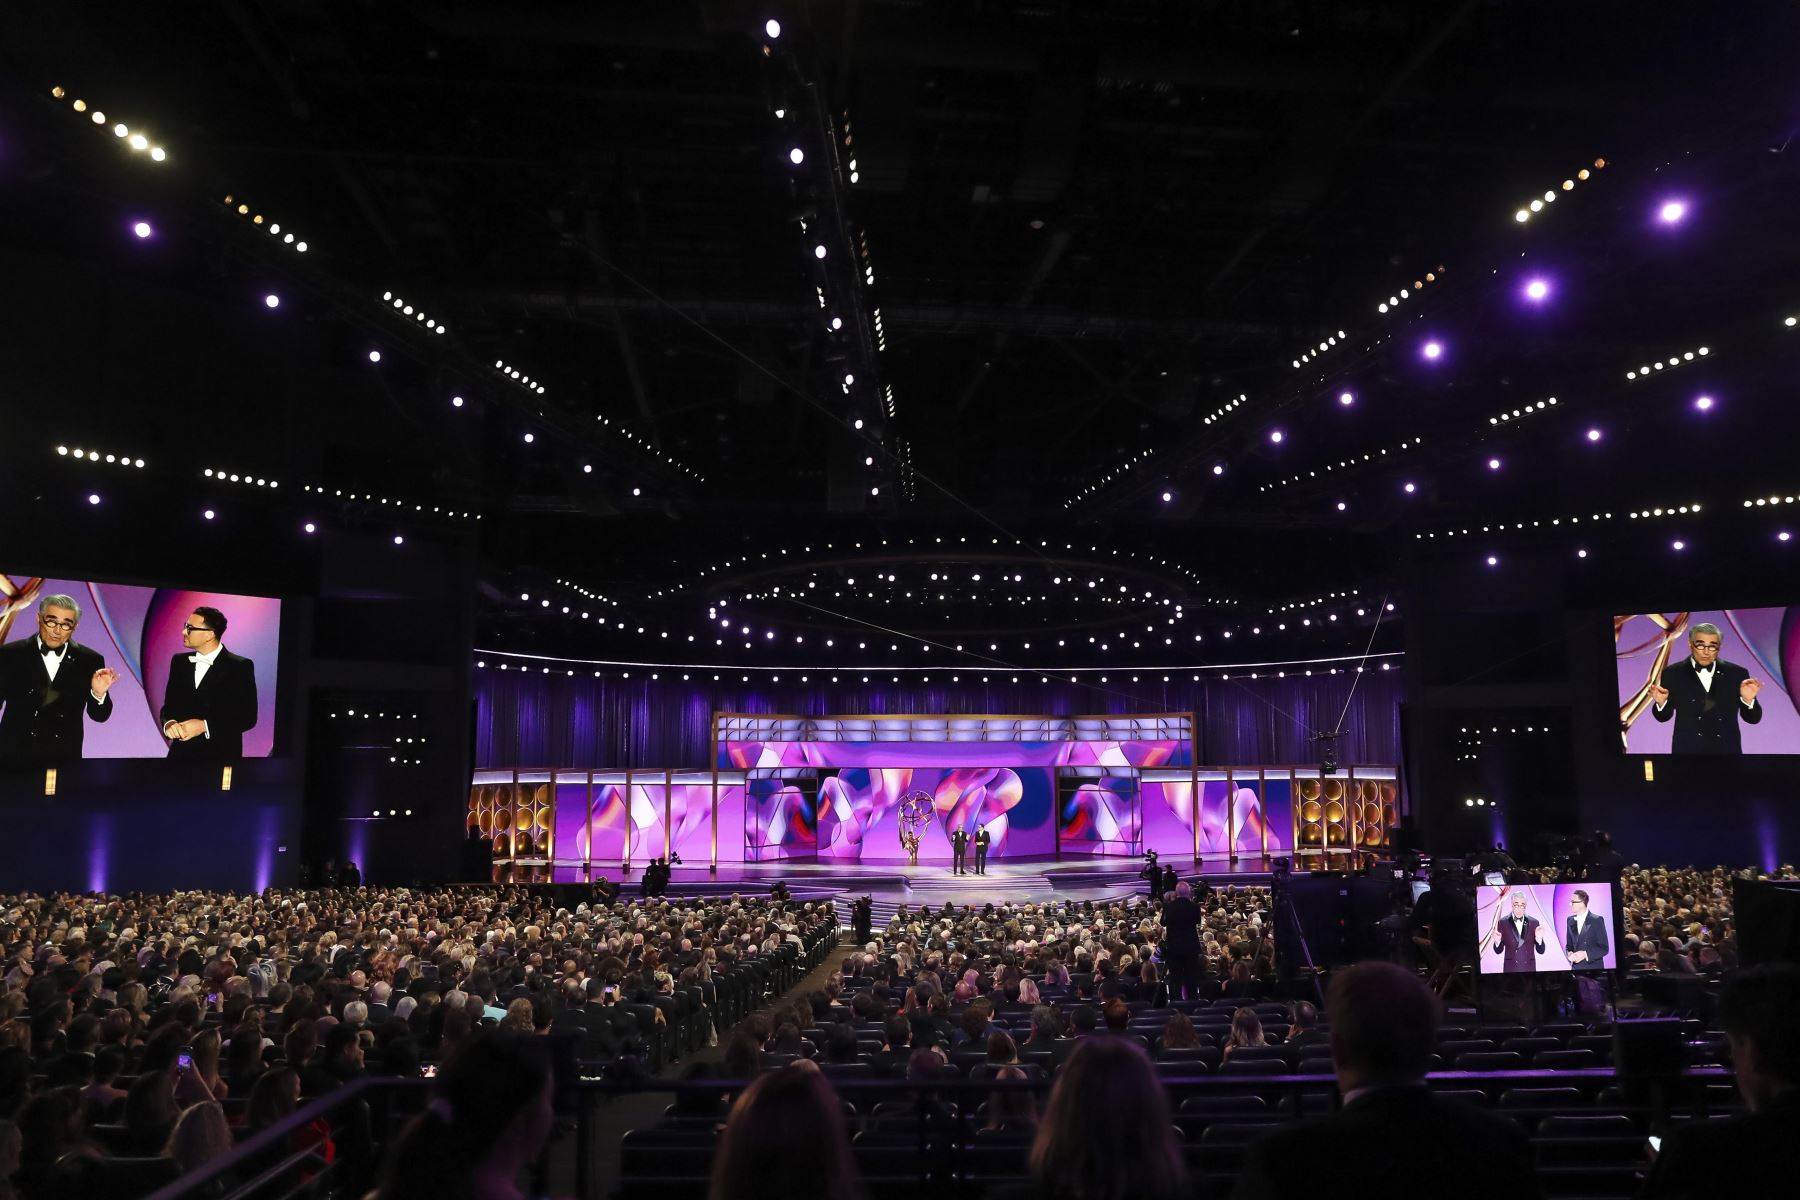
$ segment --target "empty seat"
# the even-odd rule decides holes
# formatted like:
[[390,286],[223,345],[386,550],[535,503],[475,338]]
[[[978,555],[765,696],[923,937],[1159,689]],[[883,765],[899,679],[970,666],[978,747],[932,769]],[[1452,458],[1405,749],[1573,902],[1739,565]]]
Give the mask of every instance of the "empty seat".
[[1488,1107],[1491,1103],[1491,1099],[1487,1093],[1478,1089],[1445,1089],[1434,1092],[1435,1096],[1441,1100],[1481,1107]]
[[1638,1131],[1631,1118],[1623,1114],[1572,1114],[1547,1116],[1538,1124],[1537,1135],[1540,1139],[1560,1137],[1594,1138],[1601,1137],[1637,1137]]
[[1256,1058],[1246,1059],[1235,1056],[1221,1064],[1219,1071],[1220,1075],[1280,1075],[1288,1073],[1288,1067],[1282,1058]]
[[1454,1039],[1440,1041],[1435,1048],[1435,1052],[1447,1062],[1453,1062],[1460,1054],[1474,1052],[1491,1052],[1500,1049],[1496,1043],[1488,1039]]
[[1553,1037],[1527,1036],[1506,1039],[1498,1048],[1502,1050],[1518,1052],[1526,1056],[1528,1060],[1533,1055],[1541,1051],[1564,1049],[1564,1042]]
[[1310,1057],[1299,1060],[1295,1071],[1302,1075],[1330,1075],[1335,1073],[1335,1067],[1332,1059],[1328,1057]]
[[1555,1087],[1535,1088],[1519,1087],[1506,1089],[1499,1096],[1499,1106],[1508,1109],[1558,1109],[1573,1110],[1582,1107],[1581,1093],[1576,1087]]
[[1467,1052],[1457,1055],[1455,1059],[1455,1069],[1459,1071],[1490,1071],[1524,1069],[1526,1062],[1523,1055],[1513,1051],[1489,1051],[1487,1052]]
[[1528,1036],[1528,1029],[1522,1025],[1490,1025],[1477,1027],[1473,1036],[1488,1039],[1498,1043],[1502,1042],[1510,1038]]
[[1540,1050],[1532,1056],[1531,1062],[1532,1068],[1565,1069],[1582,1069],[1595,1067],[1600,1065],[1592,1051],[1584,1049],[1573,1050]]
[[1189,1097],[1180,1103],[1178,1111],[1185,1114],[1225,1115],[1259,1113],[1267,1110],[1267,1102],[1262,1096],[1254,1094],[1216,1094]]

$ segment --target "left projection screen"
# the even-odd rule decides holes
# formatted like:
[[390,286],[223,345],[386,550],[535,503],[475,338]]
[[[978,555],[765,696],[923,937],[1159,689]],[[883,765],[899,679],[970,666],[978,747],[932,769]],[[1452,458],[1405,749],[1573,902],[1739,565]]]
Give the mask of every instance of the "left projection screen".
[[[152,587],[95,581],[43,578],[0,572],[0,762],[29,763],[116,758],[183,757],[197,761],[270,756],[274,749],[280,672],[281,600],[176,587]],[[200,608],[222,616],[224,633],[218,644],[202,636],[191,645],[184,626],[209,627],[209,619],[191,620]],[[203,720],[207,725],[175,748],[162,731],[165,719]],[[97,670],[109,671],[103,702],[93,699]],[[59,597],[67,602],[40,614],[43,601]],[[197,660],[197,644],[211,647],[203,663]]]

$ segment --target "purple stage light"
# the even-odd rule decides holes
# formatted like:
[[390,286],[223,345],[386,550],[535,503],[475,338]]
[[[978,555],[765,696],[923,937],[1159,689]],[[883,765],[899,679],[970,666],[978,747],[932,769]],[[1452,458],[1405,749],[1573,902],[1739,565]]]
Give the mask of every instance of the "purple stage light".
[[1285,435],[1281,429],[1270,430],[1269,439],[1271,443],[1278,444],[1282,443]]
[[90,494],[87,498],[88,503],[91,505],[99,505],[101,501],[101,497],[97,494]]
[[1347,510],[1347,503],[1341,500],[1336,503],[1336,510],[1342,512]]
[[1487,462],[1488,469],[1495,471],[1500,470],[1502,463],[1498,458],[1490,458]]
[[804,162],[805,156],[804,150],[798,147],[791,148],[788,156],[791,163],[798,166]]
[[140,239],[147,239],[152,236],[153,230],[149,222],[140,220],[134,223],[131,228],[134,235]]
[[382,358],[380,350],[371,350],[368,354],[368,360],[372,363],[379,363]]
[[308,522],[303,525],[304,532],[310,535],[316,533],[316,526],[313,522]]
[[1527,299],[1535,303],[1544,301],[1550,293],[1550,284],[1542,278],[1534,278],[1525,285],[1524,294]]
[[1680,223],[1687,214],[1687,202],[1677,199],[1672,199],[1664,202],[1658,210],[1658,217],[1663,223],[1671,225]]
[[266,307],[270,309],[278,308],[281,302],[278,295],[271,293],[265,295],[263,301]]
[[1349,391],[1344,391],[1339,394],[1338,399],[1339,404],[1347,407],[1354,404],[1355,398],[1354,394]]
[[1778,532],[1777,537],[1777,541],[1786,542],[1791,540],[1791,532],[1784,530]]
[[1168,503],[1172,501],[1173,497],[1172,493],[1168,491],[1161,492],[1161,499],[1164,503]]
[[1216,476],[1221,476],[1225,473],[1225,468],[1223,464],[1213,464],[1212,473]]
[[1496,567],[1499,561],[1497,556],[1489,555],[1486,559],[1486,564],[1490,567]]
[[216,515],[215,510],[209,508],[203,511],[203,515],[204,519],[210,521],[214,519]]
[[1584,559],[1588,556],[1588,552],[1585,548],[1581,548],[1576,551],[1576,556],[1579,558]]
[[1422,356],[1429,361],[1435,361],[1441,358],[1444,349],[1442,344],[1435,339],[1426,342],[1421,349]]
[[1678,539],[1671,542],[1672,549],[1676,551],[1683,551],[1686,547],[1684,541]]
[[1701,395],[1693,402],[1696,409],[1703,412],[1710,411],[1714,406],[1714,399],[1709,395]]
[[1589,442],[1598,442],[1602,437],[1602,431],[1598,428],[1590,428],[1586,433],[1586,437]]
[[1416,493],[1416,484],[1409,481],[1404,484],[1403,487],[1404,492],[1410,495]]

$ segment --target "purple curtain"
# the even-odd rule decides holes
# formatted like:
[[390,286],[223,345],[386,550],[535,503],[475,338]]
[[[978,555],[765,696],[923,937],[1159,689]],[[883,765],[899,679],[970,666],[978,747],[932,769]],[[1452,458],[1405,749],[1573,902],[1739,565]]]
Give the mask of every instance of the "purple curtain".
[[709,766],[713,711],[815,715],[882,714],[1016,714],[1090,715],[1195,711],[1200,765],[1317,763],[1321,750],[1310,734],[1334,728],[1343,714],[1340,763],[1398,764],[1400,756],[1399,717],[1402,671],[1369,667],[1351,696],[1355,673],[1192,681],[1112,683],[1107,690],[1064,683],[823,685],[632,679],[528,670],[497,670],[493,661],[475,672],[477,706],[476,757],[477,767],[662,768]]

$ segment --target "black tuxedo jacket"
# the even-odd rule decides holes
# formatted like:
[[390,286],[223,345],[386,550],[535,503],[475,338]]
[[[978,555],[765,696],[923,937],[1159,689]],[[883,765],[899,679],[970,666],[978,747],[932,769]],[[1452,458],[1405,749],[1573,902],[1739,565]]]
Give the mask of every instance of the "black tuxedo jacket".
[[166,694],[159,715],[159,727],[171,722],[200,718],[207,722],[209,736],[170,742],[169,757],[197,761],[226,761],[243,757],[243,734],[257,723],[258,703],[253,661],[222,648],[197,690],[194,685],[193,655],[186,652],[175,655],[171,663]]
[[114,709],[110,694],[97,703],[90,694],[91,676],[106,665],[100,652],[73,642],[66,644],[55,682],[50,681],[35,635],[0,646],[0,750],[0,762],[54,764],[76,760],[83,754],[84,714],[99,723],[110,719]]
[[1609,945],[1604,917],[1590,911],[1578,935],[1575,916],[1569,916],[1566,922],[1565,951],[1570,954],[1584,950],[1588,956],[1586,962],[1571,962],[1573,970],[1601,970]]
[[979,856],[985,855],[991,842],[991,836],[987,831],[983,830],[975,835],[974,842]]
[[1493,947],[1493,953],[1504,956],[1503,972],[1536,972],[1536,954],[1544,951],[1544,942],[1537,918],[1528,916],[1524,920],[1525,935],[1521,938],[1510,914],[1502,917]]
[[960,857],[966,852],[967,845],[970,839],[968,833],[964,830],[958,829],[951,834],[949,838],[954,854]]
[[1409,1179],[1476,1180],[1481,1195],[1526,1200],[1542,1195],[1534,1170],[1531,1144],[1520,1125],[1475,1107],[1438,1099],[1423,1087],[1383,1089],[1361,1096],[1333,1114],[1305,1122],[1284,1124],[1252,1146],[1233,1195],[1241,1200],[1316,1196],[1319,1192],[1318,1163],[1333,1162],[1332,1189],[1344,1195],[1391,1195],[1397,1182]]
[[1710,693],[1703,685],[1690,657],[1663,669],[1660,682],[1670,691],[1668,702],[1659,709],[1653,703],[1650,713],[1659,722],[1675,721],[1670,752],[1680,754],[1741,754],[1740,722],[1758,724],[1764,712],[1759,700],[1749,705],[1743,704],[1738,694],[1740,685],[1750,676],[1746,668],[1720,660],[1716,662]]

